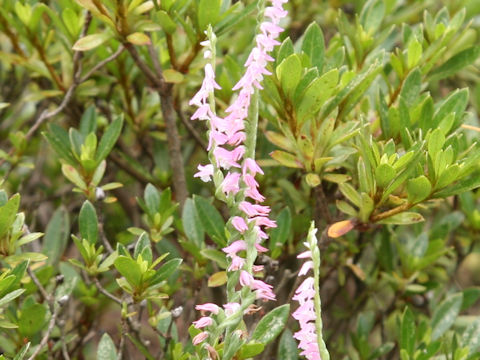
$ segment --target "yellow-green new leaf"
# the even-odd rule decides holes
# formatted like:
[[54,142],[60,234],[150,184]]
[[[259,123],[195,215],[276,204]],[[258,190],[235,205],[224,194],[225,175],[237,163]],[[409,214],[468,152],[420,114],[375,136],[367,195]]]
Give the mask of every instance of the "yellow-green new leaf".
[[73,50],[78,51],[85,51],[93,49],[99,46],[112,37],[111,36],[111,35],[107,33],[98,33],[100,34],[96,34],[88,35],[80,39],[74,44],[73,49]]

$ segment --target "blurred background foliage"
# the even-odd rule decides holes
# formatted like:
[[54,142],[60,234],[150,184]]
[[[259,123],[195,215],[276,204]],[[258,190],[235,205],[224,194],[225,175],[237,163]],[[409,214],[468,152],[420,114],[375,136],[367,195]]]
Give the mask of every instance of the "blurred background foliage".
[[[227,260],[221,249],[229,239],[224,229],[228,215],[210,185],[193,178],[197,164],[207,161],[205,123],[189,121],[193,109],[187,104],[202,82],[204,60],[200,53],[205,30],[210,22],[218,38],[217,80],[223,89],[215,93],[221,111],[228,107],[252,42],[257,16],[257,1],[201,0],[75,0],[0,0],[0,174],[2,178],[0,197],[0,347],[4,358],[75,359],[113,359],[119,350],[125,358],[195,359],[199,356],[189,340],[188,326],[195,317],[193,305],[208,301],[223,303]],[[480,252],[479,151],[480,71],[480,0],[385,0],[331,1],[291,0],[287,6],[289,17],[262,93],[257,156],[266,173],[259,180],[279,226],[270,232],[269,253],[258,260],[265,265],[264,277],[275,286],[278,306],[288,302],[299,283],[297,255],[312,219],[316,221],[322,253],[321,281],[325,339],[333,359],[480,359]],[[298,359],[293,333],[298,327],[290,317],[282,334],[255,359]],[[274,304],[265,304],[253,318],[253,324]],[[245,350],[238,359],[254,357]]]

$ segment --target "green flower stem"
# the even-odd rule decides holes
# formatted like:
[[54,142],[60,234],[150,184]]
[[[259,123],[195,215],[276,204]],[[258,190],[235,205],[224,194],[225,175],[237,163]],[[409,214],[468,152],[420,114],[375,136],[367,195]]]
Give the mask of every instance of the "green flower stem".
[[329,360],[330,356],[325,343],[323,339],[323,326],[321,314],[321,307],[320,288],[319,284],[320,278],[320,266],[321,262],[320,255],[320,251],[317,244],[317,240],[314,232],[315,228],[312,220],[311,226],[309,232],[309,241],[311,245],[312,258],[313,262],[314,284],[315,295],[314,296],[314,305],[316,317],[315,321],[315,325],[320,355],[322,360]]

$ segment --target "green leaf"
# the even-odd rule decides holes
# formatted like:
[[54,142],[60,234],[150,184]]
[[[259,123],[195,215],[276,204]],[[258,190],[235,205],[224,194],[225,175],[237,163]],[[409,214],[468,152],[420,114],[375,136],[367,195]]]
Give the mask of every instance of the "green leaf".
[[134,259],[137,259],[140,254],[142,255],[142,259],[147,261],[150,264],[152,261],[152,254],[150,240],[146,232],[143,232],[139,237],[135,246],[134,251]]
[[24,345],[21,349],[16,355],[13,359],[14,360],[23,360],[29,349],[31,344],[29,341],[28,343]]
[[290,153],[284,151],[278,150],[276,150],[270,153],[271,157],[282,165],[287,167],[294,168],[303,168],[303,166],[295,156]]
[[395,177],[396,173],[395,169],[390,165],[385,163],[386,164],[381,164],[376,168],[375,172],[375,176],[377,184],[380,188],[383,188],[389,184],[391,180]]
[[412,69],[413,68],[417,65],[421,58],[422,54],[422,46],[419,41],[415,38],[413,40],[409,42],[408,46],[407,59],[407,65],[408,69]]
[[292,54],[282,61],[276,69],[276,74],[280,82],[283,92],[289,97],[291,97],[300,81],[302,73],[302,66],[300,58],[297,54]]
[[95,106],[89,106],[85,111],[82,116],[80,121],[80,125],[79,129],[82,135],[86,137],[89,133],[95,133],[95,132],[97,128],[97,119],[95,110]]
[[474,354],[480,350],[480,319],[477,319],[468,326],[462,335],[461,342],[462,346],[464,347],[468,346],[470,354]]
[[228,267],[226,256],[226,254],[220,251],[215,249],[208,248],[206,249],[202,249],[200,252],[202,256],[217,263],[220,268],[225,269]]
[[57,264],[65,249],[70,235],[70,222],[68,212],[65,207],[60,206],[53,214],[47,226],[43,240],[43,247],[42,251],[48,258],[48,264]]
[[121,132],[123,123],[123,115],[116,118],[107,128],[99,143],[96,154],[95,162],[99,163],[106,158],[113,148]]
[[156,284],[167,279],[175,272],[182,262],[184,260],[180,259],[172,259],[163,264],[157,271],[156,269],[156,273],[154,276],[150,281],[151,284]]
[[459,313],[463,300],[463,293],[457,293],[450,296],[439,304],[436,308],[433,314],[431,323],[432,331],[432,340],[434,341],[440,338],[453,324]]
[[127,41],[135,45],[139,45],[139,46],[143,45],[147,45],[151,43],[149,36],[144,33],[140,32],[134,32],[136,33],[129,34],[126,39],[127,39]]
[[325,56],[325,50],[324,37],[320,27],[316,22],[312,22],[305,31],[302,44],[302,51],[308,55],[310,59],[312,65],[316,67],[321,75]]
[[445,143],[445,137],[440,129],[435,129],[430,135],[428,139],[428,145],[427,143],[428,152],[433,161],[435,163],[435,159],[438,154],[440,150],[442,150],[443,146]]
[[476,302],[480,297],[480,288],[478,287],[471,287],[473,288],[468,288],[463,290],[463,300],[461,310],[462,311],[469,309],[472,305],[476,303]]
[[285,59],[291,55],[294,54],[294,48],[292,40],[288,36],[282,43],[278,49],[278,52],[275,61],[276,67],[278,67],[282,62]]
[[285,327],[286,322],[288,318],[290,307],[289,303],[276,308],[271,311],[260,320],[253,332],[251,339],[256,342],[267,344],[275,339]]
[[298,360],[298,351],[297,344],[291,332],[287,327],[282,334],[280,338],[278,346],[277,355],[278,360]]
[[138,263],[134,260],[126,256],[121,255],[114,261],[114,265],[118,272],[133,286],[138,287],[140,284],[142,276],[142,272]]
[[198,248],[202,248],[204,245],[204,235],[205,231],[202,224],[199,214],[192,199],[189,198],[185,201],[182,213],[182,222],[184,231],[188,239],[195,244]]
[[82,238],[87,240],[91,244],[95,244],[98,239],[98,221],[95,209],[93,205],[87,200],[83,204],[79,214],[79,228]]
[[153,217],[155,214],[159,212],[160,200],[160,195],[159,191],[155,188],[155,186],[149,183],[146,187],[144,193],[145,204],[147,209],[146,209],[149,215],[149,216]]
[[18,330],[23,336],[28,338],[40,332],[46,324],[48,320],[47,315],[47,308],[43,305],[37,303],[33,303],[33,304],[21,309],[18,325],[19,326]]
[[216,24],[219,18],[221,4],[220,0],[200,0],[198,7],[198,17],[197,17],[200,30],[206,30],[208,25],[210,24],[213,26]]
[[350,184],[346,183],[341,183],[340,185],[339,183],[339,188],[343,195],[351,202],[358,207],[360,207],[361,206],[362,200],[360,195]]
[[71,149],[68,133],[64,129],[59,126],[55,124],[50,124],[47,131],[43,132],[42,133],[59,157],[65,160],[71,165],[76,165],[77,161],[73,155]]
[[87,186],[85,182],[75,167],[69,164],[63,164],[61,168],[62,172],[67,179],[69,180],[80,189],[82,190],[86,190]]
[[96,34],[88,35],[78,40],[77,41],[73,46],[73,50],[78,51],[85,51],[93,49],[99,46],[112,37],[111,36],[108,32],[103,32]]
[[407,106],[411,106],[418,98],[420,93],[421,87],[421,76],[420,69],[416,68],[408,74],[405,80],[401,89],[400,96],[405,102]]
[[14,299],[18,297],[24,292],[25,292],[25,289],[17,289],[7,294],[1,298],[0,299],[0,307],[4,306],[6,304]]
[[238,355],[238,359],[248,359],[252,358],[257,355],[258,355],[263,352],[265,345],[261,343],[258,343],[254,342],[252,343],[244,344],[240,349]]
[[173,34],[176,31],[177,25],[168,14],[168,13],[163,10],[160,11],[155,14],[156,18],[156,19],[165,32],[169,34]]
[[404,349],[411,358],[413,358],[415,347],[415,340],[416,336],[415,334],[416,328],[414,316],[411,310],[407,307],[406,307],[402,317],[401,327],[400,342],[400,349]]
[[468,103],[469,99],[469,93],[468,88],[464,88],[459,90],[457,89],[447,97],[435,113],[433,117],[432,123],[431,127],[435,129],[440,123],[444,119],[451,114],[455,114],[455,121],[458,121],[463,115]]
[[271,230],[270,234],[269,247],[271,254],[272,258],[276,258],[282,253],[284,245],[288,239],[290,235],[292,222],[290,209],[286,206],[279,214],[276,219],[277,219],[277,227]]
[[195,207],[197,211],[202,225],[206,232],[214,242],[221,247],[225,247],[227,242],[224,230],[225,228],[225,224],[223,219],[218,210],[205,199],[198,196],[194,196]]
[[424,221],[424,218],[420,214],[413,212],[402,212],[404,213],[397,214],[387,218],[377,222],[381,224],[403,225],[407,225],[416,223]]
[[439,80],[450,76],[467,66],[474,63],[476,59],[480,56],[480,46],[474,46],[460,52],[456,54],[439,67],[433,71],[432,71],[430,75],[432,80]]
[[116,350],[115,345],[110,337],[107,333],[104,333],[99,343],[97,350],[97,360],[117,360],[117,354]]
[[225,285],[227,282],[227,275],[226,271],[220,271],[211,275],[208,279],[207,286],[210,287],[217,287]]
[[362,26],[368,33],[373,35],[375,31],[379,28],[383,20],[385,13],[385,5],[383,0],[369,0],[363,7],[359,17],[360,22]]
[[339,73],[338,69],[333,69],[313,81],[306,89],[297,108],[297,120],[301,125],[308,117],[313,115],[319,111],[325,102],[332,94],[337,85],[338,81]]
[[6,235],[10,229],[11,226],[14,222],[19,208],[20,202],[20,195],[15,193],[7,202],[7,203],[0,207],[0,238]]
[[432,186],[430,182],[426,176],[422,175],[414,179],[408,180],[407,187],[408,201],[413,204],[419,203],[425,199],[430,195],[432,190]]

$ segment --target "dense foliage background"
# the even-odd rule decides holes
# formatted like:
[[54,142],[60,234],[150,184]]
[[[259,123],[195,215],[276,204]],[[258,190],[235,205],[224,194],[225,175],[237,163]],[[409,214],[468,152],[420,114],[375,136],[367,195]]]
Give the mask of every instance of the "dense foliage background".
[[[190,325],[198,316],[193,306],[206,301],[224,304],[227,260],[222,250],[230,237],[224,226],[230,215],[225,205],[216,199],[214,186],[193,177],[198,163],[207,163],[205,122],[189,121],[194,109],[187,104],[202,82],[204,61],[201,51],[209,23],[217,36],[217,106],[223,111],[232,100],[232,86],[239,80],[257,28],[257,1],[183,0],[144,1],[140,0],[0,0],[0,173],[2,177],[0,199],[0,359],[80,359],[193,359],[207,356],[190,342],[195,330]],[[301,263],[295,256],[302,250],[311,219],[317,223],[322,262],[320,279],[325,341],[333,359],[480,359],[480,251],[480,204],[477,189],[480,185],[479,112],[480,108],[479,63],[480,0],[385,0],[329,1],[293,0],[284,6],[289,10],[281,45],[277,48],[261,96],[256,158],[266,173],[258,181],[278,227],[270,231],[269,252],[256,262],[265,265],[264,280],[274,285],[277,301],[265,303],[245,323],[246,338],[272,308],[289,303],[302,278],[297,276]],[[281,313],[279,327],[271,326],[269,335],[252,339],[234,359],[298,359],[298,349],[292,334],[299,329],[294,319]]]

